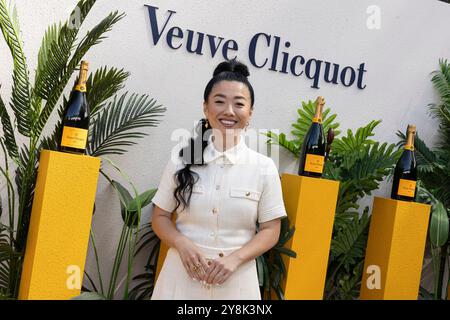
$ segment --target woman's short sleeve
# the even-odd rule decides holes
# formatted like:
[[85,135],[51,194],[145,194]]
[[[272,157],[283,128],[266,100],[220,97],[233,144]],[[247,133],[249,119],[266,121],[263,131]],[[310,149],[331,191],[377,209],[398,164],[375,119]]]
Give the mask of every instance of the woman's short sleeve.
[[284,204],[282,192],[281,183],[279,176],[278,170],[275,164],[271,158],[270,163],[266,166],[262,173],[263,185],[263,189],[260,200],[258,204],[258,222],[261,223],[280,218],[287,216]]
[[176,206],[176,201],[173,193],[176,187],[177,187],[175,174],[177,170],[177,166],[170,158],[164,170],[159,184],[158,189],[152,200],[153,203],[162,209],[169,212],[173,212]]

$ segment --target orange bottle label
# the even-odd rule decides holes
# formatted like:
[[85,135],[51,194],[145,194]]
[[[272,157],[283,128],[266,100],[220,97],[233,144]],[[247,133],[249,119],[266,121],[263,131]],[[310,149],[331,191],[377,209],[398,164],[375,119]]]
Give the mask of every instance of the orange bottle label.
[[74,148],[81,149],[85,149],[88,135],[88,130],[79,128],[64,126],[62,135],[61,146],[69,147]]
[[75,90],[81,92],[87,92],[86,85],[84,84],[78,84],[75,86]]
[[416,185],[416,181],[404,179],[400,179],[398,189],[398,195],[410,197],[414,197],[415,193]]
[[305,171],[318,173],[322,173],[323,172],[324,162],[324,156],[317,155],[311,154],[307,154],[306,156],[305,167]]

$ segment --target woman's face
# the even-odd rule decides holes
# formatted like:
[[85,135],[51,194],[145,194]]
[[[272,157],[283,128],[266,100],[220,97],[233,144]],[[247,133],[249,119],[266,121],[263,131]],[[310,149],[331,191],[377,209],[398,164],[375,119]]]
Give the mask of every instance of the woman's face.
[[204,113],[212,128],[220,131],[224,137],[230,135],[237,135],[241,129],[245,128],[251,117],[252,113],[250,93],[248,88],[245,84],[238,81],[230,81],[224,80],[215,84],[212,89],[207,101],[204,102]]

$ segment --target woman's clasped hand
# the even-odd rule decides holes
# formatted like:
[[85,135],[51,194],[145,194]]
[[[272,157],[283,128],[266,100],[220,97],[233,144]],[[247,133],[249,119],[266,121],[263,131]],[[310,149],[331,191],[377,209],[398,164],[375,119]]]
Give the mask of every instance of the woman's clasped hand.
[[176,247],[186,271],[193,280],[199,281],[203,284],[208,285],[222,285],[237,269],[243,262],[236,254],[231,254],[227,256],[222,256],[216,259],[206,259],[200,249],[189,238],[182,237],[176,241]]

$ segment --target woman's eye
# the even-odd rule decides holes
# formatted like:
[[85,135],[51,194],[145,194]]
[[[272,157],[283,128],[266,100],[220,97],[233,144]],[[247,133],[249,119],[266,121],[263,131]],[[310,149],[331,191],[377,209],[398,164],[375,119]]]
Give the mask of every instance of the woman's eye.
[[238,103],[237,106],[239,107],[243,107],[245,105],[241,103]]
[[222,104],[224,102],[222,101],[216,101],[217,104]]

